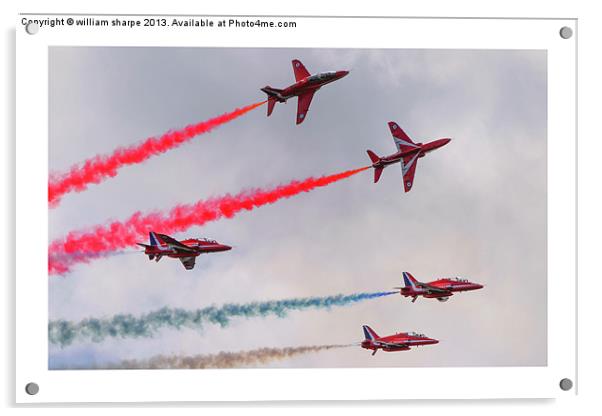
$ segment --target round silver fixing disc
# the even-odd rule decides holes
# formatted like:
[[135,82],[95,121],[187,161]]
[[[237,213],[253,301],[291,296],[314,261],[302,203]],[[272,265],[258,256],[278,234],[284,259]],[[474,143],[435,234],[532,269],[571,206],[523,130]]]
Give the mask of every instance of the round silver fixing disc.
[[36,34],[39,30],[39,26],[38,24],[34,22],[31,22],[27,24],[25,28],[26,32],[31,35]]
[[25,390],[27,394],[32,395],[36,395],[39,391],[39,387],[36,383],[30,382],[25,386]]
[[573,383],[571,379],[565,378],[561,380],[559,384],[560,388],[564,391],[568,391],[569,390],[573,387]]
[[571,38],[573,34],[573,30],[569,27],[567,26],[565,26],[561,28],[559,33],[562,39],[567,39]]

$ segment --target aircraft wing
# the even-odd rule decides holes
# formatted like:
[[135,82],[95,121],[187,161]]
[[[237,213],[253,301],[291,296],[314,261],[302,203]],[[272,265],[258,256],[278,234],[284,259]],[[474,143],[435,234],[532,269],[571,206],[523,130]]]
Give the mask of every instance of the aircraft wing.
[[190,270],[194,268],[195,264],[196,256],[192,256],[190,257],[181,257],[180,260],[184,266],[186,270]]
[[171,237],[163,234],[156,234],[161,237],[160,238],[172,248],[176,249],[177,251],[190,252],[195,252],[195,250],[185,245]]
[[378,341],[378,343],[380,346],[387,347],[407,347],[410,346],[406,343],[394,343]]
[[415,285],[420,288],[427,290],[430,293],[436,293],[445,294],[449,293],[449,291],[445,289],[435,286],[420,282],[416,282]]
[[292,60],[292,64],[295,78],[296,82],[297,82],[301,80],[310,76],[309,72],[307,70],[304,66],[299,60],[295,59],[296,60]]
[[302,123],[306,117],[308,111],[315,91],[313,91],[298,96],[298,105],[296,125]]
[[396,123],[391,121],[388,124],[395,143],[397,147],[398,151],[408,151],[414,149],[418,147],[401,128]]
[[444,289],[426,284],[423,284],[422,287],[432,293],[449,293],[449,291]]
[[405,192],[409,192],[412,188],[418,157],[418,153],[404,157],[401,166],[404,186]]

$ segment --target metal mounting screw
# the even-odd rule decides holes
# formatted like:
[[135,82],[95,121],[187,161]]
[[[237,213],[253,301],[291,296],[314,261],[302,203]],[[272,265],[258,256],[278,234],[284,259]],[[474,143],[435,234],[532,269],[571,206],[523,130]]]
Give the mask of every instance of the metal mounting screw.
[[571,38],[573,34],[573,30],[569,27],[567,26],[565,26],[560,29],[559,33],[562,39],[567,39]]
[[571,379],[567,378],[565,378],[561,380],[559,384],[560,388],[564,391],[568,391],[569,390],[573,387],[573,383]]
[[39,388],[38,384],[31,382],[25,386],[25,390],[27,394],[31,395],[35,395],[39,392]]
[[32,35],[36,34],[39,30],[39,28],[40,28],[38,24],[34,22],[29,22],[25,27],[26,32],[31,35]]

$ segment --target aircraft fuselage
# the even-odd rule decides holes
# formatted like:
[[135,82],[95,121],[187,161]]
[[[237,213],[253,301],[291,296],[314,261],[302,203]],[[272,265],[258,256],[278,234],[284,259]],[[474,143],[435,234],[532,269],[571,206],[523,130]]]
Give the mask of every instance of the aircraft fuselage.
[[[482,289],[484,286],[480,284],[471,282],[463,279],[453,279],[443,278],[424,284],[416,281],[413,286],[407,286],[400,289],[400,295],[406,297],[411,297],[415,298],[419,296],[426,298],[434,298],[445,301],[456,292],[462,292]],[[428,288],[434,288],[439,290],[436,292]]]
[[342,78],[348,74],[348,71],[331,71],[315,74],[303,79],[285,88],[282,93],[282,96],[286,99],[300,95],[309,92],[317,90],[323,86]]
[[193,239],[181,240],[180,242],[192,250],[191,252],[180,252],[174,248],[169,246],[164,247],[158,246],[145,247],[145,254],[150,256],[153,255],[157,256],[158,255],[167,256],[173,258],[183,258],[193,256],[197,256],[204,253],[208,253],[221,252],[231,250],[232,247],[227,245],[216,242],[208,242],[203,240]]
[[347,75],[350,71],[330,71],[328,72],[319,73],[302,79],[278,92],[270,87],[267,87],[260,89],[264,92],[271,94],[277,98],[279,102],[285,102],[289,99],[310,92],[315,92],[323,86],[342,78]]
[[[421,335],[397,334],[394,335],[378,338],[374,340],[366,340],[362,341],[361,346],[362,348],[371,350],[375,352],[380,349],[386,352],[407,351],[413,346],[417,346],[437,344],[440,341]],[[390,345],[392,344],[399,344],[397,345]]]
[[399,151],[393,154],[386,156],[381,157],[378,161],[372,164],[373,168],[385,167],[392,164],[399,163],[406,157],[409,156],[418,155],[418,158],[424,157],[428,153],[441,147],[445,145],[452,140],[448,138],[444,138],[436,140],[424,144],[420,143],[415,144],[419,147],[409,150],[403,151]]

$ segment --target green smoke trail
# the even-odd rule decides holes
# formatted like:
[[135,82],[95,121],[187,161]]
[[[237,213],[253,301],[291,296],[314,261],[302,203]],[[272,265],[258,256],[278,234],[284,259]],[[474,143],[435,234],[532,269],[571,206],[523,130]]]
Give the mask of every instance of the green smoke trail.
[[108,318],[88,318],[78,322],[63,320],[50,321],[48,329],[49,342],[64,347],[69,345],[76,341],[90,340],[94,342],[101,342],[107,338],[130,338],[151,337],[162,328],[179,329],[183,328],[202,329],[204,323],[217,324],[224,328],[229,325],[232,318],[240,317],[247,318],[272,316],[285,317],[288,311],[311,309],[329,309],[336,306],[345,306],[365,300],[384,297],[398,292],[385,292],[363,293],[347,295],[339,295],[324,297],[310,297],[261,302],[255,302],[244,304],[226,304],[220,307],[212,306],[200,309],[192,310],[165,307],[137,317],[130,314],[121,314]]

